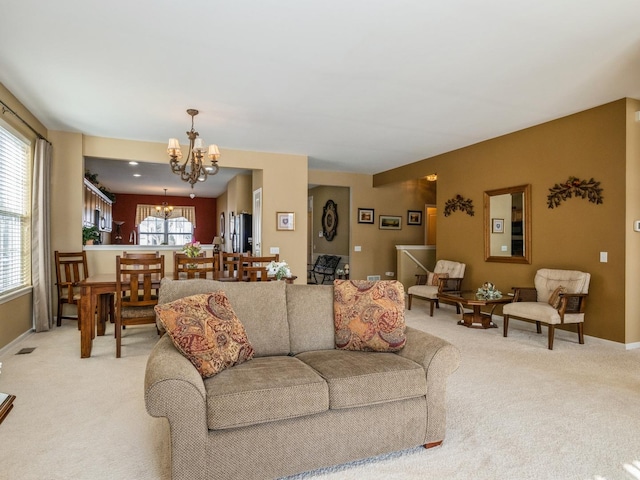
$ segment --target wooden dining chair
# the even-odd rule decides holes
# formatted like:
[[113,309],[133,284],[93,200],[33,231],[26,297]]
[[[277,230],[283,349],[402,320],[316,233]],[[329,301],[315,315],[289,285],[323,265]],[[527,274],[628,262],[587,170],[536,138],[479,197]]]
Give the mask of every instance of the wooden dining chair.
[[267,281],[271,279],[268,277],[267,266],[271,261],[279,261],[279,253],[271,256],[245,256],[241,259],[239,271],[239,277],[245,281]]
[[155,258],[124,258],[116,255],[116,301],[115,318],[116,358],[121,357],[122,326],[148,324],[156,324],[156,315],[153,307],[158,304],[158,292],[160,281],[164,275],[164,255]]
[[[78,306],[81,295],[80,288],[78,284],[88,276],[88,268],[86,255],[86,251],[76,252],[63,252],[55,251],[54,253],[56,268],[56,281],[58,298],[57,315],[57,326],[61,326],[61,321],[63,318],[70,319],[77,319],[77,317],[73,317],[63,314],[65,304]],[[77,315],[79,318],[79,311]]]
[[237,278],[241,278],[241,274],[239,272],[241,266],[240,263],[241,259],[245,257],[242,253],[220,252],[219,255],[219,277]]
[[185,253],[174,252],[174,259],[173,280],[201,278],[216,279],[219,271],[218,260],[217,256],[211,257],[207,257],[203,255],[196,257],[188,257]]
[[[63,252],[55,251],[54,255],[56,267],[56,282],[58,298],[57,315],[56,325],[60,327],[62,318],[78,320],[79,316],[79,302],[81,297],[81,293],[79,283],[89,276],[88,271],[88,265],[85,251],[77,252]],[[113,294],[105,294],[100,296],[98,306],[105,309],[104,314],[108,312],[111,322],[114,323],[114,298]],[[67,316],[63,314],[65,304],[70,305],[75,305],[77,310],[77,317]]]
[[159,258],[160,256],[159,251],[153,252],[131,252],[123,251],[122,259],[123,258],[134,259],[138,259]]

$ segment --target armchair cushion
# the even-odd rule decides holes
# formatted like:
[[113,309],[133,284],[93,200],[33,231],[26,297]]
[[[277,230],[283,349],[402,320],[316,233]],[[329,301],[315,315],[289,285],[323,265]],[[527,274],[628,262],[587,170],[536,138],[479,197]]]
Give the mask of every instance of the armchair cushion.
[[225,369],[242,363],[252,358],[254,353],[253,348],[247,337],[244,327],[235,314],[224,291],[217,291],[212,293],[195,295],[183,298],[170,303],[155,306],[156,312],[177,349],[190,360],[203,378],[213,376]]
[[404,287],[399,281],[382,281],[372,282],[361,280],[334,280],[334,315],[336,348],[346,350],[388,352],[398,351],[404,347],[406,341],[405,330],[404,305]]

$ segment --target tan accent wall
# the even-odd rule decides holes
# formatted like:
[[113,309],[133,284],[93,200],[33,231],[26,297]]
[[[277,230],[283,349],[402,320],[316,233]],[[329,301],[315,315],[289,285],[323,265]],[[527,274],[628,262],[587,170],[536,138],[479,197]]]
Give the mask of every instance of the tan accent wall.
[[[512,286],[532,285],[535,271],[542,267],[583,270],[592,274],[585,324],[585,334],[620,342],[637,342],[637,336],[626,336],[625,303],[625,234],[629,227],[625,212],[628,200],[627,187],[627,145],[626,137],[628,121],[627,103],[625,99],[618,101],[379,174],[374,177],[374,185],[380,186],[425,175],[434,171],[438,173],[437,203],[438,207],[437,257],[467,263],[467,268],[463,288],[474,289],[486,281],[493,281],[501,291],[509,291]],[[522,265],[485,262],[483,254],[483,227],[482,204],[484,191],[524,184],[532,184],[532,265]],[[600,181],[605,203],[597,205],[586,200],[573,198],[552,209],[547,208],[547,196],[553,184],[565,182],[569,176]],[[473,200],[475,215],[471,216],[458,211],[447,217],[443,216],[444,202],[458,194]],[[637,310],[638,295],[634,293],[635,300],[628,299],[627,308]],[[600,251],[608,251],[608,263],[599,263]]]
[[[0,304],[0,348],[5,346],[24,333],[32,329],[33,325],[32,294],[29,292],[19,297]],[[48,137],[48,131],[40,121],[32,115],[4,85],[0,83],[0,99],[44,137]],[[36,140],[36,135],[14,116],[10,113],[0,114],[2,119],[26,137],[33,140]]]

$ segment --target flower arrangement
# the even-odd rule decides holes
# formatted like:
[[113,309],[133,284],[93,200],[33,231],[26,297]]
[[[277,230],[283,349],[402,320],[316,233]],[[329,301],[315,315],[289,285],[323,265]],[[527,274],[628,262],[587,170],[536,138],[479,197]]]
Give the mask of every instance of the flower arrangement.
[[183,247],[183,251],[186,255],[188,257],[193,258],[198,257],[201,253],[201,246],[200,242],[196,241],[186,243]]
[[502,293],[496,289],[494,284],[490,282],[485,282],[482,287],[478,288],[476,295],[480,298],[489,299],[496,299],[502,297]]
[[291,273],[290,269],[288,265],[285,261],[279,262],[272,261],[266,265],[267,271],[267,276],[275,276],[278,281],[285,277],[290,277]]

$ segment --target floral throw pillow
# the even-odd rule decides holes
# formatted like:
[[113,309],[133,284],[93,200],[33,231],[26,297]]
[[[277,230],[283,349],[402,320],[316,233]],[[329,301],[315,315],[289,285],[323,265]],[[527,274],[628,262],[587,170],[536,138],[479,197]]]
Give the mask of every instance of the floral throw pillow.
[[254,354],[253,348],[247,337],[245,329],[233,310],[223,290],[210,293],[190,296],[165,304],[155,306],[155,311],[177,349],[192,362],[203,378],[211,377],[225,369],[242,363],[252,358]]
[[566,293],[567,289],[563,286],[558,286],[551,294],[549,298],[548,302],[554,309],[558,309],[561,299],[561,293]]
[[334,310],[335,340],[337,349],[362,351],[392,352],[401,350],[406,342],[404,309],[405,307],[404,290],[402,283],[395,281],[334,280]]

